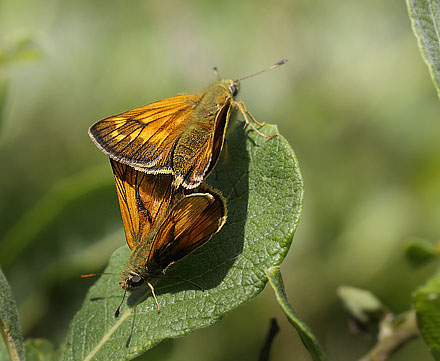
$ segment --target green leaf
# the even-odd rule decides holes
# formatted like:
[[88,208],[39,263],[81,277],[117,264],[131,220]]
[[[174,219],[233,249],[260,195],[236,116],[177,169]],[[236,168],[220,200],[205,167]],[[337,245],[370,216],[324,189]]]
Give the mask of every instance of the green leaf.
[[0,131],[3,124],[4,110],[6,102],[7,94],[8,82],[6,81],[2,81],[0,78]]
[[433,81],[439,95],[440,97],[440,4],[439,0],[407,0],[408,11],[414,33],[417,39],[422,56],[429,69]]
[[10,361],[11,359],[9,355],[8,350],[6,347],[6,346],[3,341],[0,341],[0,361]]
[[12,64],[20,61],[38,59],[42,56],[41,50],[40,50],[38,45],[30,38],[26,37],[18,40],[14,42],[0,47],[0,67]]
[[439,245],[427,240],[423,239],[412,239],[407,242],[407,246],[405,250],[405,255],[407,259],[414,267],[418,267],[422,266],[426,264],[430,261],[434,259],[438,259],[440,255],[440,249]]
[[28,361],[54,361],[57,359],[55,353],[54,347],[52,343],[47,340],[41,339],[26,339],[25,345],[26,359]]
[[370,321],[377,321],[383,318],[387,311],[386,308],[377,297],[367,290],[357,288],[348,286],[340,286],[337,291],[338,296],[341,298],[347,311],[357,320],[363,323],[366,323]]
[[11,289],[0,267],[0,332],[12,361],[21,360],[25,360],[25,357],[22,334],[18,319],[18,315],[16,306]]
[[418,325],[421,333],[432,354],[436,360],[440,360],[440,273],[437,273],[424,285],[417,290],[413,295],[414,308],[416,312]]
[[287,317],[289,322],[291,323],[298,333],[304,345],[309,352],[313,361],[325,361],[326,357],[320,345],[318,340],[307,325],[299,318],[290,304],[286,294],[280,270],[279,266],[274,266],[265,271],[270,284],[275,292],[277,300]]
[[102,165],[96,167],[87,169],[67,178],[55,184],[53,188],[49,190],[45,196],[25,213],[17,221],[4,235],[0,244],[0,262],[5,268],[24,251],[33,241],[36,235],[40,232],[52,222],[70,202],[85,194],[108,184],[108,180],[102,177],[103,169]]
[[[130,360],[165,339],[177,337],[213,324],[235,308],[259,294],[267,281],[264,270],[281,263],[287,254],[302,211],[303,185],[298,165],[291,147],[281,135],[269,140],[251,131],[244,132],[239,126],[230,135],[216,170],[208,180],[209,184],[222,191],[227,200],[228,219],[223,229],[205,245],[179,263],[168,273],[191,280],[204,288],[204,292],[184,282],[168,279],[155,281],[155,288],[161,311],[159,315],[150,293],[144,290],[132,293],[123,307],[119,318],[115,319],[114,313],[124,293],[118,284],[119,276],[103,275],[89,291],[81,310],[74,317],[69,332],[63,360]],[[126,265],[129,255],[129,248],[124,246],[114,253],[105,272],[121,272]],[[266,125],[262,130],[270,135],[277,134],[276,127]]]

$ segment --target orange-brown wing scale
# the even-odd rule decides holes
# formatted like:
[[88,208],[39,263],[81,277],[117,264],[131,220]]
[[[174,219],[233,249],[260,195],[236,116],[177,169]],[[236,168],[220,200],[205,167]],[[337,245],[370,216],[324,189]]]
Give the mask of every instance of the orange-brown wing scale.
[[163,100],[110,117],[97,122],[89,130],[89,134],[100,149],[112,158],[122,163],[127,164],[143,172],[155,174],[160,173],[173,173],[176,179],[175,186],[182,185],[187,188],[195,188],[201,183],[207,172],[211,170],[217,160],[223,144],[224,134],[230,107],[230,100],[217,113],[207,114],[205,118],[200,118],[200,114],[195,115],[195,110],[201,99],[201,95],[182,95]]
[[154,270],[158,269],[165,270],[174,263],[183,258],[205,243],[216,233],[221,229],[225,222],[227,212],[224,198],[216,191],[206,187],[201,190],[207,193],[194,193],[184,197],[177,203],[162,224],[156,234],[147,259],[147,268]]
[[182,132],[187,128],[190,118],[198,99],[196,95],[182,95],[163,100],[104,119],[94,124],[89,130],[89,134],[98,146],[113,159],[137,167],[142,167],[154,169],[161,169],[165,172],[171,173],[171,166],[168,162],[171,158],[173,149]]
[[140,240],[144,240],[148,233],[156,224],[160,224],[168,212],[173,203],[183,196],[183,190],[171,186],[173,179],[171,175],[164,175],[156,176],[140,172],[127,165],[110,160],[114,175],[118,198],[127,242],[131,250],[135,248]]

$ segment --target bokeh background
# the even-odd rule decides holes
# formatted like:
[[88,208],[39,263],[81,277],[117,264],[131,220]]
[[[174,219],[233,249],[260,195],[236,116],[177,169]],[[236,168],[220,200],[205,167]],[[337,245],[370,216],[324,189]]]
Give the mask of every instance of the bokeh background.
[[[436,240],[440,233],[440,128],[438,99],[412,32],[404,1],[258,1],[128,1],[7,0],[0,2],[0,165],[0,261],[16,297],[25,337],[45,337],[59,345],[64,340],[69,322],[79,307],[94,279],[80,279],[78,275],[102,270],[113,250],[125,243],[110,166],[106,157],[93,145],[86,132],[90,125],[101,118],[181,92],[198,92],[216,79],[211,67],[218,66],[221,76],[237,78],[259,70],[285,57],[290,61],[283,67],[243,82],[240,97],[258,120],[277,124],[296,152],[303,174],[306,189],[303,215],[291,250],[282,267],[287,292],[294,308],[315,332],[331,360],[355,360],[364,354],[375,342],[373,334],[354,334],[348,329],[347,317],[336,295],[336,288],[342,284],[370,289],[392,310],[399,313],[411,307],[411,292],[433,272],[435,265],[414,269],[403,258],[405,242],[413,236]],[[167,341],[149,352],[148,359],[187,360],[256,360],[272,316],[277,318],[281,328],[272,348],[272,360],[309,360],[300,341],[280,310],[270,287],[254,300],[234,311],[218,324],[180,339]],[[432,360],[420,338],[399,351],[391,360]]]

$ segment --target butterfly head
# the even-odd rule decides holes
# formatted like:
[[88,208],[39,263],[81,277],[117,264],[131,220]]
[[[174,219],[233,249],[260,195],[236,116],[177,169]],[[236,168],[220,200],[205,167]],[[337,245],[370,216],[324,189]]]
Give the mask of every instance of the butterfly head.
[[222,84],[227,90],[231,95],[231,96],[235,98],[238,94],[240,89],[240,83],[237,81],[232,80],[228,79],[225,79],[221,81]]
[[128,272],[130,273],[125,273],[119,282],[120,286],[124,289],[124,294],[121,302],[115,312],[115,317],[119,316],[121,309],[123,303],[127,293],[127,291],[132,291],[146,283],[150,289],[155,301],[157,308],[158,314],[160,311],[160,307],[156,297],[153,285],[149,281],[149,277],[147,273],[143,276],[133,271]]
[[239,91],[240,87],[240,82],[228,79],[223,79],[218,81],[213,84],[202,93],[201,100],[199,104],[199,108],[204,110],[208,114],[214,118],[219,114],[220,110],[227,109],[224,107],[234,102],[234,99],[237,95]]
[[145,281],[143,277],[138,274],[133,273],[129,273],[131,274],[127,276],[122,278],[119,282],[120,286],[125,290],[127,291],[132,290],[142,285]]
[[141,276],[135,273],[131,273],[129,274],[123,274],[123,276],[119,282],[120,286],[124,289],[124,294],[121,301],[114,314],[116,318],[119,316],[121,309],[123,303],[125,299],[127,291],[130,291],[140,286],[144,283],[144,278]]

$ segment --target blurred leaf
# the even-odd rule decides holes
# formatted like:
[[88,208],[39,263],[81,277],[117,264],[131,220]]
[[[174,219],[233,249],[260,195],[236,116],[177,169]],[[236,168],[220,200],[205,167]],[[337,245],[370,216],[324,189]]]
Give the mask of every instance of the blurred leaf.
[[0,343],[0,360],[3,361],[9,361],[11,360],[7,349],[5,344],[2,340]]
[[419,267],[424,265],[430,261],[439,257],[440,255],[440,251],[439,246],[432,242],[424,239],[410,239],[405,251],[405,254],[409,262],[415,267]]
[[432,354],[436,360],[440,360],[440,273],[438,273],[433,277],[424,285],[417,290],[413,295],[414,308],[416,312],[419,329]]
[[25,360],[25,356],[23,342],[23,338],[19,323],[17,310],[15,301],[13,297],[11,289],[0,267],[0,331],[10,356],[13,361],[20,360]]
[[345,307],[352,316],[357,320],[363,323],[366,323],[370,321],[376,321],[382,319],[386,312],[386,308],[377,297],[370,292],[370,291],[348,286],[339,286],[336,292],[343,302]]
[[418,42],[419,47],[423,58],[429,69],[433,81],[439,96],[440,96],[440,20],[440,2],[437,0],[407,0],[407,4],[413,30]]
[[8,65],[19,61],[37,59],[41,57],[42,55],[41,51],[34,41],[29,38],[24,38],[6,46],[0,47],[0,67]]
[[13,43],[5,45],[0,44],[0,131],[3,119],[4,106],[6,102],[8,78],[9,73],[6,69],[8,65],[14,64],[20,61],[37,59],[41,57],[42,54],[38,46],[29,38],[25,38],[18,40]]
[[92,242],[80,250],[73,252],[72,251],[66,256],[47,264],[43,274],[46,282],[53,282],[57,283],[65,281],[72,277],[78,277],[79,274],[85,270],[97,270],[101,269],[106,265],[114,250],[121,246],[123,243],[123,231],[120,229],[107,234],[99,239],[99,241]]
[[0,245],[0,263],[5,267],[11,263],[29,244],[31,244],[36,235],[54,220],[68,203],[81,196],[108,183],[108,179],[102,177],[103,167],[99,166],[81,172],[73,176],[69,177],[58,183],[38,202],[25,213],[7,232],[4,236]]
[[[302,210],[303,185],[298,165],[293,152],[286,140],[281,136],[271,139],[264,138],[251,131],[245,132],[238,126],[228,139],[227,146],[214,174],[208,179],[208,183],[221,190],[227,199],[229,213],[226,225],[211,241],[176,265],[170,273],[192,280],[204,288],[203,292],[184,282],[169,279],[160,281],[155,288],[161,311],[159,315],[153,299],[145,290],[134,292],[129,296],[118,319],[114,319],[114,312],[121,300],[123,292],[118,283],[117,276],[102,276],[90,290],[82,308],[74,317],[68,335],[66,349],[63,355],[63,360],[106,360],[110,359],[125,360],[131,359],[165,339],[184,335],[194,330],[211,325],[241,304],[255,297],[264,287],[267,280],[263,270],[282,262],[287,253]],[[129,247],[122,247],[114,253],[105,272],[120,272],[128,261]],[[269,134],[276,134],[276,128],[266,125],[263,130]],[[224,165],[224,158],[232,160]]]
[[25,343],[26,361],[55,361],[56,357],[54,347],[50,341],[42,339],[27,339]]
[[297,315],[294,311],[288,300],[285,290],[279,266],[275,266],[265,270],[268,280],[275,292],[278,302],[285,313],[289,321],[297,331],[303,343],[309,352],[313,361],[325,361],[326,357],[319,343],[319,342],[310,329]]
[[0,78],[0,130],[1,132],[1,127],[3,123],[4,110],[5,102],[6,104],[7,86],[7,81],[2,81]]

